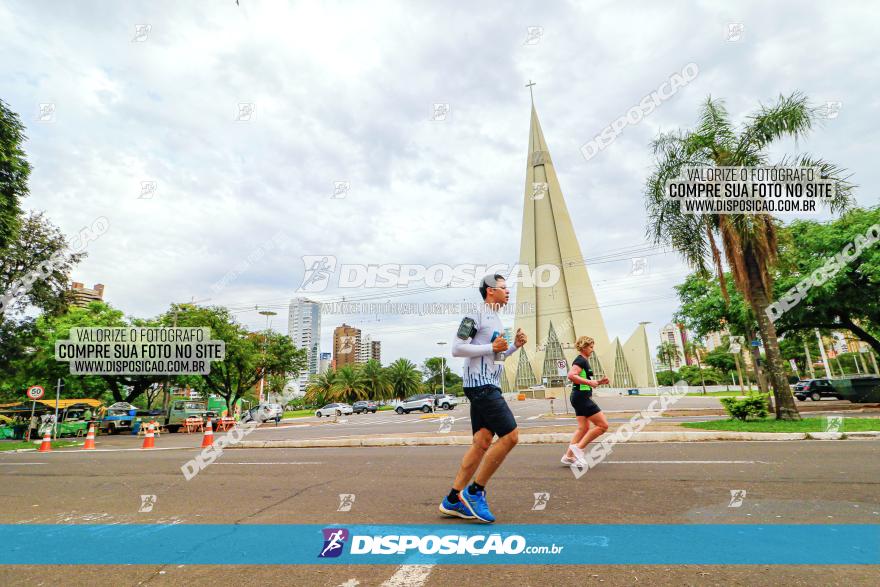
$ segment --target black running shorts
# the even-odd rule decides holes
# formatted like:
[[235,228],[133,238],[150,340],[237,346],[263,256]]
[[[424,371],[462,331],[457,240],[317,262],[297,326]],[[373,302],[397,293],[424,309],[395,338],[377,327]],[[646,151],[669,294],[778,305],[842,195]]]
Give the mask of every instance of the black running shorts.
[[570,397],[570,401],[575,411],[576,416],[590,417],[602,411],[597,404],[592,400],[588,393],[580,390],[572,390]]
[[465,387],[464,392],[470,402],[470,414],[473,434],[484,427],[500,438],[508,434],[517,428],[517,424],[513,415],[499,388],[493,385],[486,385],[477,387]]

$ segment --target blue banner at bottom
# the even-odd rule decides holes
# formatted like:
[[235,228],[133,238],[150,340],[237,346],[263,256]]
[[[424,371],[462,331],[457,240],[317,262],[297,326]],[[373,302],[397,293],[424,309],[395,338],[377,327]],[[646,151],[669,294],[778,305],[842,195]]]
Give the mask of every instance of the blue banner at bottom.
[[670,525],[364,525],[181,525],[0,525],[0,564],[209,564],[213,565],[244,564],[300,565],[305,564],[522,564],[597,565],[603,564],[840,565],[880,565],[880,525]]

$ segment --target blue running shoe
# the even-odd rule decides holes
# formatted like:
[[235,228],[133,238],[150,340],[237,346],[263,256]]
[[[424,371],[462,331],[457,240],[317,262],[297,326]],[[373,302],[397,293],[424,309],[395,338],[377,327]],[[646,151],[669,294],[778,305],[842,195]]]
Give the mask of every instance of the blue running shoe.
[[469,509],[465,506],[461,500],[457,503],[450,502],[447,495],[442,501],[439,507],[440,512],[448,516],[459,517],[465,519],[472,519],[474,518]]
[[460,492],[461,502],[465,504],[470,514],[480,522],[491,523],[495,521],[495,517],[491,512],[486,501],[485,491],[479,491],[473,495],[467,488]]

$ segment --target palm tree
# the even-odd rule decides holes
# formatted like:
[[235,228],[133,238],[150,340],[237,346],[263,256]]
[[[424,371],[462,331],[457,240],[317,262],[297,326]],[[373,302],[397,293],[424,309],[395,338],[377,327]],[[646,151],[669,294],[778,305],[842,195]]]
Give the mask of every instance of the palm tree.
[[416,393],[420,390],[422,378],[421,372],[417,369],[415,364],[404,358],[400,358],[391,364],[387,369],[389,383],[391,384],[394,397],[401,399]]
[[359,365],[344,365],[336,370],[335,375],[335,379],[331,389],[331,394],[334,401],[343,401],[348,403],[367,398],[368,394],[364,379]]
[[672,361],[680,359],[680,354],[677,347],[674,343],[666,341],[668,342],[662,342],[657,348],[657,358],[660,363],[667,363],[669,369],[671,375],[673,371]]
[[369,399],[378,400],[383,400],[391,397],[393,389],[388,379],[388,375],[386,371],[377,360],[371,359],[364,364],[361,371]]
[[313,376],[308,383],[304,398],[310,403],[317,405],[322,406],[330,401],[333,394],[333,387],[336,377],[336,371],[331,369],[325,372]]
[[702,342],[698,339],[690,340],[685,343],[685,351],[686,355],[693,355],[696,359],[701,381],[703,391],[703,395],[706,395],[707,391],[700,359],[700,351],[703,347]]
[[[764,342],[768,375],[773,388],[777,419],[796,420],[800,417],[785,377],[775,327],[766,314],[772,295],[771,269],[777,258],[777,221],[769,214],[685,214],[679,208],[679,204],[665,198],[666,181],[677,178],[682,167],[755,166],[768,164],[767,149],[777,139],[803,137],[811,128],[819,113],[808,105],[805,96],[795,93],[787,97],[781,96],[773,106],[761,106],[740,131],[736,131],[722,102],[709,97],[701,109],[697,129],[659,135],[653,144],[656,166],[646,185],[646,200],[649,217],[648,234],[655,242],[670,245],[680,253],[690,265],[705,274],[711,264],[714,268],[725,300],[729,299],[724,278],[719,238],[737,288],[749,304]],[[782,158],[780,165],[818,168],[821,177],[836,182],[835,198],[830,203],[832,211],[842,211],[849,205],[853,186],[836,165],[807,155]]]

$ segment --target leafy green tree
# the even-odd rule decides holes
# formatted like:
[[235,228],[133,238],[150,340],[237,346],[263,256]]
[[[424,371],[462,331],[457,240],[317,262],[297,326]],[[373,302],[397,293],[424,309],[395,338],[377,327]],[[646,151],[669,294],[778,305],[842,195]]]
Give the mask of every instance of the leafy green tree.
[[681,359],[680,353],[678,348],[674,343],[666,341],[657,346],[657,359],[660,364],[666,364],[669,368],[670,372],[674,371],[673,364],[674,361]]
[[[776,321],[777,332],[787,334],[800,331],[810,335],[815,328],[831,330],[848,330],[854,335],[871,346],[875,352],[880,353],[880,296],[876,292],[880,291],[880,242],[867,247],[855,258],[843,264],[837,273],[820,286],[812,286],[800,302],[783,312]],[[835,221],[824,223],[802,220],[794,221],[780,233],[780,257],[774,276],[775,298],[780,299],[806,277],[821,269],[826,262],[858,239],[863,239],[870,226],[880,225],[880,206],[869,209],[854,208]]]
[[392,395],[393,389],[388,377],[386,370],[381,366],[380,362],[374,359],[370,359],[360,368],[368,398],[374,400],[380,400],[389,399]]
[[421,387],[422,375],[414,363],[404,358],[400,358],[387,367],[389,381],[392,386],[394,397],[401,399],[419,392]]
[[[723,274],[721,241],[725,258],[733,276],[736,287],[749,305],[758,322],[767,357],[767,368],[774,392],[777,418],[785,420],[801,419],[784,375],[775,326],[765,313],[772,300],[772,271],[777,259],[777,221],[769,214],[685,214],[674,201],[665,198],[666,182],[678,177],[682,167],[755,166],[768,164],[767,151],[773,142],[786,138],[802,138],[811,128],[818,114],[802,95],[795,93],[788,97],[781,96],[774,105],[761,107],[738,132],[732,123],[722,102],[708,97],[701,110],[698,127],[693,130],[659,135],[653,146],[657,161],[655,169],[647,183],[646,196],[649,217],[648,232],[655,242],[669,245],[679,251],[691,266],[705,275],[713,265],[724,295],[728,296]],[[841,211],[849,205],[853,186],[847,182],[843,171],[831,163],[805,155],[783,158],[780,164],[819,168],[821,177],[833,180],[836,184],[835,199],[830,203],[833,211]]]
[[443,383],[448,387],[453,386],[462,382],[461,377],[453,372],[448,365],[448,361],[441,357],[432,357],[425,360],[422,369],[425,382],[432,391],[439,391]]
[[312,376],[307,386],[305,395],[306,401],[319,407],[331,402],[336,378],[336,372],[333,368],[327,371]]
[[335,379],[332,388],[333,401],[339,401],[349,403],[368,398],[368,392],[364,378],[359,365],[344,365],[336,370]]
[[36,319],[36,335],[33,341],[34,352],[24,369],[25,374],[30,372],[31,376],[53,381],[58,378],[62,378],[64,382],[64,397],[95,397],[99,399],[108,394],[113,402],[123,402],[132,403],[151,386],[161,381],[164,377],[156,375],[70,375],[70,362],[58,362],[55,357],[55,343],[59,340],[69,340],[71,328],[121,327],[150,325],[148,321],[127,320],[122,312],[103,302],[94,301],[86,307],[70,307],[68,312],[59,315],[43,314]]
[[[306,349],[297,349],[288,336],[276,333],[251,333],[233,319],[225,307],[200,307],[189,305],[182,305],[177,308],[177,327],[208,327],[214,340],[223,340],[225,344],[225,360],[212,362],[210,374],[202,376],[209,391],[223,398],[230,414],[234,412],[234,407],[240,399],[250,392],[264,374],[297,374],[305,368],[307,363]],[[162,317],[164,323],[170,323],[174,317],[174,309]]]
[[30,305],[53,314],[63,313],[69,304],[69,276],[74,266],[86,256],[84,252],[68,252],[69,243],[61,231],[48,220],[43,212],[29,214],[21,219],[21,229],[15,238],[0,253],[0,314],[12,312],[21,313]]
[[695,340],[690,340],[685,343],[685,351],[686,355],[694,356],[697,363],[697,369],[704,396],[706,393],[706,385],[700,358],[700,351],[703,350],[703,346],[699,339],[693,339]]
[[719,347],[710,352],[706,355],[704,360],[706,364],[723,374],[723,381],[726,385],[730,378],[730,373],[736,372],[736,366],[734,356],[728,351],[726,347]]
[[13,112],[4,101],[0,100],[0,251],[6,249],[16,238],[20,230],[20,222],[22,213],[21,200],[28,195],[28,180],[31,170],[22,145],[26,139],[24,127],[17,113]]

